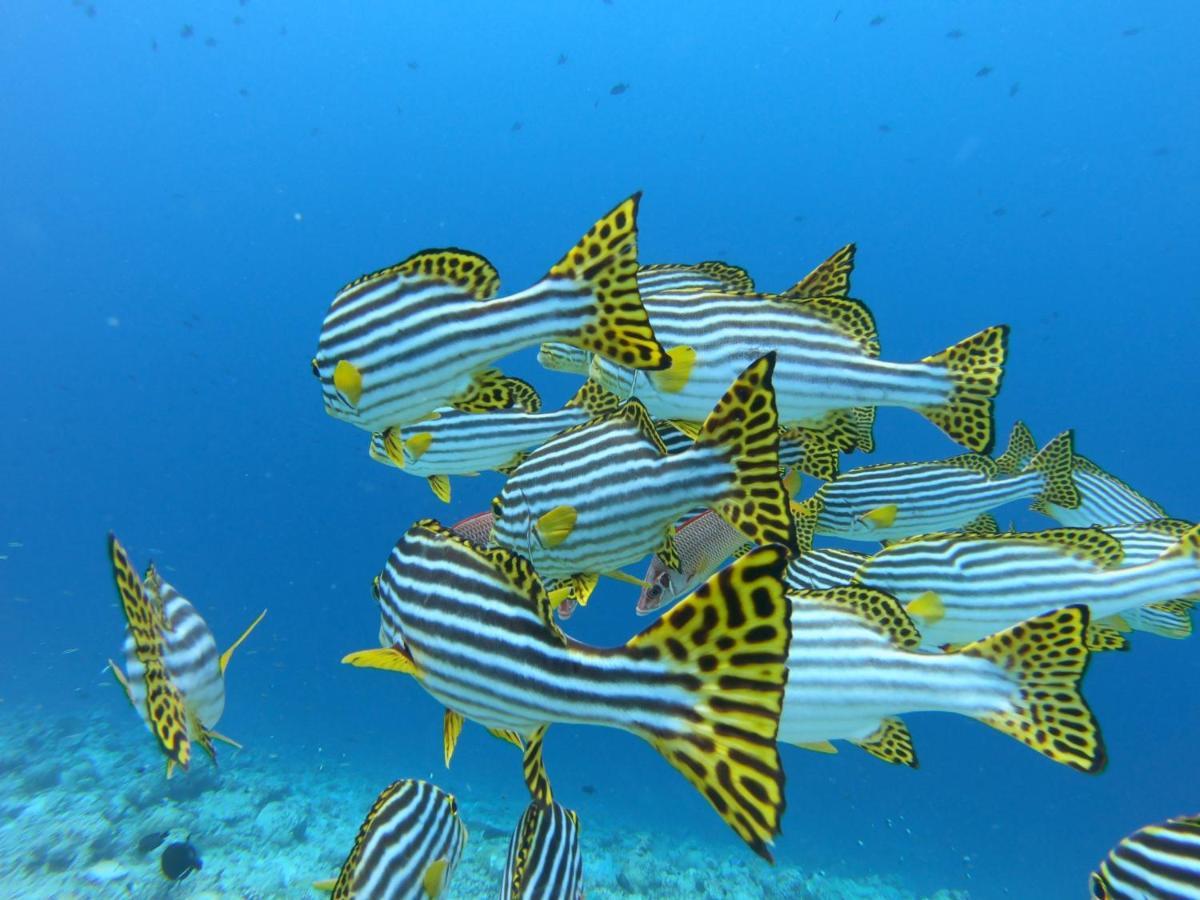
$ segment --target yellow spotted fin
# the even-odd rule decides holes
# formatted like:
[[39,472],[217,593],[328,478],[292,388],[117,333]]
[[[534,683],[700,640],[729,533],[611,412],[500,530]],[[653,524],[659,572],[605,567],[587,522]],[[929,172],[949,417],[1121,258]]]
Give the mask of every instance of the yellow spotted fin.
[[924,359],[924,363],[945,369],[952,383],[951,394],[943,404],[922,407],[917,410],[958,444],[976,452],[989,453],[994,441],[993,401],[1000,387],[1007,350],[1008,325],[988,328],[939,353]]
[[806,276],[784,292],[783,296],[796,299],[807,299],[815,297],[847,297],[850,289],[850,279],[854,267],[856,248],[855,243],[849,243],[838,250],[813,270]]
[[569,536],[574,528],[577,518],[577,511],[572,505],[560,505],[548,511],[538,518],[535,528],[538,539],[545,548],[555,548],[562,544]]
[[983,513],[964,525],[959,530],[965,534],[975,536],[992,536],[1000,533],[999,527],[995,518],[988,513]]
[[887,717],[882,720],[878,729],[867,737],[850,741],[857,746],[879,759],[889,763],[907,766],[911,768],[919,768],[912,739],[906,725],[899,718]]
[[1118,628],[1111,624],[1099,621],[1094,621],[1089,624],[1085,639],[1089,652],[1116,651],[1122,651],[1130,649],[1128,641]]
[[1016,475],[1024,471],[1031,461],[1038,453],[1036,442],[1028,427],[1021,421],[1016,421],[1010,434],[1008,445],[1005,451],[995,458],[998,472],[1004,475]]
[[462,412],[484,412],[529,404],[535,408],[529,411],[540,409],[540,400],[535,390],[525,382],[505,375],[497,369],[484,369],[473,373],[470,383],[464,390],[450,400],[450,405]]
[[1073,432],[1066,431],[1054,438],[1040,451],[1031,460],[1025,471],[1040,473],[1044,479],[1044,487],[1035,500],[1044,506],[1052,504],[1066,509],[1075,509],[1080,506],[1082,499],[1073,477],[1074,464],[1073,443]]
[[592,419],[607,415],[615,411],[620,405],[620,399],[597,382],[589,378],[583,384],[573,397],[567,402],[566,406],[583,410]]
[[687,385],[696,359],[696,353],[694,349],[688,346],[677,346],[668,351],[671,363],[669,368],[650,373],[650,379],[657,389],[664,393],[678,393]]
[[806,312],[821,319],[845,336],[857,342],[864,355],[870,358],[878,358],[881,350],[874,319],[869,309],[860,301],[850,298],[830,296],[823,296],[803,300],[803,307]]
[[700,434],[702,423],[698,423],[684,420],[670,420],[670,425],[694,441]]
[[800,554],[809,553],[812,549],[819,517],[825,505],[819,495],[815,495],[801,502],[791,502],[790,507],[795,525],[798,550]]
[[598,582],[599,574],[591,573],[572,575],[569,581],[569,597],[572,602],[585,607]]

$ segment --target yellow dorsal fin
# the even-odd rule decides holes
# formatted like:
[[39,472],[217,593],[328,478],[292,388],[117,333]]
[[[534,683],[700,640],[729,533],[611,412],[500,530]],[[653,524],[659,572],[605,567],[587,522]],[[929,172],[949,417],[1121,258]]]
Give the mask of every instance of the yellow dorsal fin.
[[633,426],[661,455],[666,456],[668,451],[644,405],[637,400],[630,400],[608,418],[613,421],[623,421]]
[[792,745],[810,751],[825,754],[838,754],[838,749],[831,741],[818,741],[816,742],[797,742]]
[[649,376],[654,385],[663,393],[678,393],[687,385],[696,359],[696,352],[691,346],[677,346],[667,352],[672,362],[669,368],[653,372]]
[[336,364],[333,377],[333,385],[351,407],[357,407],[361,399],[363,388],[363,382],[360,370],[353,363],[343,359]]
[[1090,620],[1086,606],[1071,606],[1042,615],[962,648],[959,653],[989,660],[1009,672],[1016,682],[1010,709],[979,716],[980,720],[1055,760],[1083,772],[1096,773],[1104,767],[1106,757],[1099,730],[1078,686],[1087,664],[1086,631]]
[[694,441],[699,434],[701,429],[702,423],[682,420],[670,420],[669,424],[676,429]]
[[1033,532],[1007,532],[986,539],[989,540],[1008,540],[1029,542],[1058,548],[1080,558],[1089,560],[1102,567],[1108,568],[1119,566],[1124,558],[1123,548],[1119,540],[1098,528],[1065,528],[1049,529]]
[[881,720],[879,728],[866,738],[850,741],[877,758],[889,763],[909,766],[915,769],[918,765],[912,739],[906,725],[898,718],[888,717]]
[[496,270],[487,259],[476,253],[454,248],[441,249],[428,249],[417,252],[401,262],[358,278],[343,287],[338,294],[370,282],[383,282],[390,279],[442,284],[484,301],[495,296],[499,290],[499,277]]
[[899,509],[897,504],[888,504],[876,508],[860,516],[861,521],[873,528],[890,528],[895,522]]
[[722,261],[712,260],[695,264],[694,269],[712,277],[720,283],[722,291],[737,293],[753,292],[755,288],[754,281],[746,269]]
[[[536,392],[525,382],[505,375],[497,369],[483,369],[473,373],[468,386],[450,401],[450,405],[459,411],[472,413],[508,409],[532,402],[528,395],[530,391],[536,399]],[[540,398],[536,402],[540,408]]]
[[842,297],[824,296],[803,300],[803,309],[810,314],[822,320],[842,334],[857,343],[866,357],[877,358],[880,354],[880,347],[874,319],[868,308],[860,301]]
[[990,453],[994,440],[993,401],[1000,387],[1007,351],[1008,325],[988,328],[939,353],[921,360],[927,365],[944,369],[951,384],[946,400],[941,404],[921,407],[916,410],[939,428],[958,444],[978,453]]
[[463,726],[464,718],[461,714],[447,707],[444,712],[443,729],[443,745],[445,766],[449,768]]
[[1037,498],[1041,505],[1052,505],[1068,509],[1077,509],[1081,504],[1082,498],[1073,478],[1073,432],[1067,431],[1056,436],[1040,451],[1032,459],[1025,470],[1043,475],[1044,485]]
[[790,506],[795,524],[798,550],[802,554],[812,551],[819,516],[825,507],[819,493],[799,503],[791,502]]
[[551,549],[559,546],[569,537],[575,526],[577,519],[577,510],[571,505],[560,505],[546,512],[538,518],[535,528],[539,540],[544,547]]
[[404,440],[403,447],[409,457],[415,462],[429,449],[433,439],[432,433],[428,432],[419,432]]
[[451,486],[448,476],[444,475],[432,475],[427,479],[431,489],[436,497],[443,503],[449,503],[451,498]]
[[222,674],[224,674],[235,650],[241,645],[258,624],[262,621],[268,611],[265,608],[258,616],[220,657],[219,662],[219,667]]
[[1092,652],[1115,651],[1122,651],[1130,649],[1128,641],[1117,627],[1111,624],[1094,620],[1088,626],[1085,638],[1088,650]]
[[1162,559],[1183,557],[1200,561],[1200,525],[1196,525],[1183,534],[1175,544],[1163,554]]
[[543,740],[549,725],[540,725],[527,740],[523,752],[523,771],[526,784],[533,798],[547,805],[552,802],[553,796],[543,760]]
[[620,404],[619,398],[595,381],[589,378],[583,384],[573,397],[566,403],[567,407],[577,408],[583,410],[592,420],[607,415],[616,410]]
[[995,458],[998,472],[1005,475],[1016,475],[1023,471],[1038,451],[1035,439],[1027,426],[1022,421],[1016,421],[1012,429],[1006,450]]
[[836,297],[847,297],[850,287],[850,279],[854,266],[856,247],[855,243],[849,243],[836,251],[801,280],[784,292],[783,296],[796,299],[806,299],[823,296]]
[[967,523],[960,529],[962,533],[975,536],[992,536],[1000,533],[998,524],[995,518],[991,515],[987,513],[982,513]]
[[341,662],[356,667],[377,669],[397,672],[419,678],[419,673],[411,656],[397,647],[385,647],[353,652],[343,657]]
[[830,481],[836,479],[840,472],[840,450],[836,443],[823,431],[800,428],[786,430],[781,436],[781,442],[785,440],[801,441],[803,448],[803,454],[796,468],[821,481]]
[[448,860],[444,856],[430,863],[422,878],[422,887],[426,897],[430,900],[436,900],[441,896],[445,889],[448,871]]
[[993,477],[998,474],[998,467],[995,461],[986,455],[975,453],[969,453],[947,458],[937,461],[940,465],[972,471],[989,478]]
[[898,600],[888,593],[861,585],[852,584],[821,590],[796,590],[788,592],[788,596],[813,602],[857,616],[887,636],[897,646],[906,650],[915,650],[920,647],[921,639],[919,632]]
[[513,405],[531,414],[539,412],[542,406],[540,395],[532,385],[521,379],[509,376],[507,381]]
[[904,608],[909,615],[921,617],[927,625],[931,626],[941,621],[945,614],[945,607],[939,595],[932,591],[926,591],[908,603]]

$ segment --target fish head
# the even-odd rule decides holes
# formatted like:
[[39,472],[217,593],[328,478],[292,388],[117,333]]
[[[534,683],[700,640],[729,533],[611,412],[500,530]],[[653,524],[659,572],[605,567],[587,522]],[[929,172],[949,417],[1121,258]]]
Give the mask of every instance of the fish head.
[[657,610],[677,599],[685,588],[687,580],[685,574],[667,566],[655,555],[644,578],[645,584],[641,591],[636,608],[637,615],[645,615]]
[[319,351],[311,361],[311,371],[320,383],[325,411],[329,416],[363,427],[367,427],[358,411],[363,392],[363,374],[361,368],[349,359],[333,359]]

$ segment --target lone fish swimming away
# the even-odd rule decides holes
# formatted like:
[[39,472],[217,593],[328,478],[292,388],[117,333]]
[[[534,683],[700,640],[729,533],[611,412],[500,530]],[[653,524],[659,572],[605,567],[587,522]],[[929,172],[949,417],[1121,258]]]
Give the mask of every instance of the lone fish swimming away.
[[528,561],[505,550],[480,547],[429,519],[416,523],[398,542],[376,584],[385,648],[350,654],[345,662],[408,673],[446,707],[495,731],[515,733],[525,740],[525,778],[533,796],[547,803],[553,798],[540,756],[544,732],[554,722],[599,725],[626,730],[644,738],[687,778],[749,846],[766,859],[784,807],[783,777],[775,741],[784,688],[789,609],[781,581],[787,554],[777,545],[759,548],[708,581],[696,593],[622,647],[593,648],[567,638],[553,622],[551,601]]
[[579,821],[576,813],[553,802],[547,804],[534,799],[523,814],[511,838],[501,885],[501,900],[582,900],[584,895],[582,857],[579,838]]
[[488,261],[479,255],[459,250],[425,250],[398,264],[351,282],[336,295],[324,321],[312,370],[320,380],[327,413],[374,433],[414,422],[448,405],[468,411],[502,408],[512,403],[504,378],[486,366],[508,354],[549,339],[571,343],[635,369],[661,369],[670,361],[655,338],[637,291],[636,217],[639,195],[634,195],[605,216],[533,287],[514,295],[496,297],[500,277]]
[[1161,823],[1147,826],[1122,839],[1090,877],[1090,896],[1099,900],[1200,900],[1200,814],[1173,818]]

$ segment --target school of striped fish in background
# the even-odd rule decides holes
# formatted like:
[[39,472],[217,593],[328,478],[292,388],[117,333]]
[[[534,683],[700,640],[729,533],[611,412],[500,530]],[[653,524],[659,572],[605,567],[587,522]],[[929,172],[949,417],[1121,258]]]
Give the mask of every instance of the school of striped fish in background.
[[[1101,735],[1079,685],[1093,653],[1124,649],[1143,635],[1187,638],[1200,588],[1200,527],[1177,518],[1077,451],[1070,430],[1040,446],[1021,422],[995,458],[993,404],[1003,377],[1009,328],[995,324],[919,361],[886,360],[869,309],[849,294],[856,247],[848,244],[783,293],[761,293],[745,270],[723,262],[642,266],[637,258],[637,194],[600,219],[534,286],[501,297],[497,270],[477,253],[431,249],[348,284],[332,299],[312,362],[327,413],[365,430],[371,458],[428,481],[438,499],[449,503],[452,477],[497,470],[507,479],[489,508],[450,526],[424,517],[406,529],[370,586],[379,611],[379,646],[347,653],[344,663],[407,674],[444,706],[443,751],[447,767],[468,719],[518,751],[531,802],[512,833],[499,894],[502,898],[582,898],[585,892],[580,816],[557,804],[541,751],[550,724],[573,723],[624,729],[649,742],[755,853],[769,861],[786,803],[780,743],[829,754],[846,741],[891,764],[918,765],[903,714],[936,710],[973,718],[1082,773],[1098,773],[1107,762]],[[194,606],[150,568],[142,578],[113,536],[109,550],[127,629],[124,669],[110,665],[167,759],[167,774],[189,764],[192,741],[216,758],[228,660],[262,616],[223,654]],[[446,893],[468,837],[454,798],[428,782],[401,778],[378,795],[337,878],[316,883],[338,897],[436,898]],[[1092,897],[1200,897],[1200,822],[1185,816],[1135,831],[1090,876]],[[944,459],[841,468],[842,455],[874,451],[873,422],[877,407],[907,408],[930,421],[963,450]],[[622,646],[598,648],[573,640],[561,624],[587,602],[601,576],[627,582],[638,612],[658,617]],[[494,368],[498,359],[532,347],[546,369],[586,376],[563,408],[544,412],[536,387]],[[1018,500],[1055,521],[1055,527],[1027,532],[1000,529],[991,512]],[[814,545],[825,537],[863,543],[860,551]],[[823,482],[804,500],[796,499],[804,476]],[[651,557],[644,578],[622,570]]]

